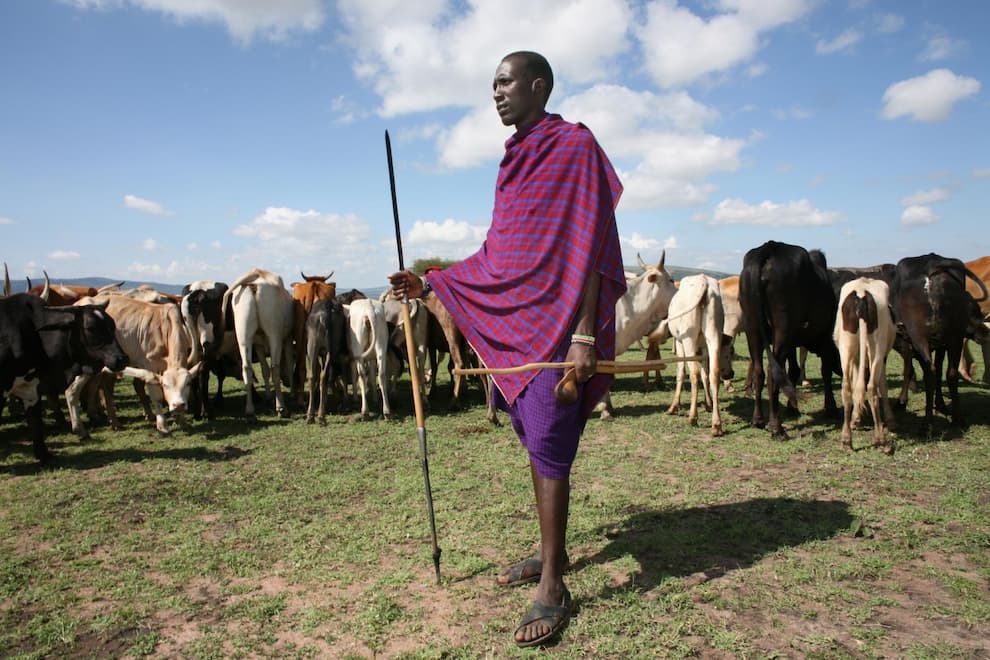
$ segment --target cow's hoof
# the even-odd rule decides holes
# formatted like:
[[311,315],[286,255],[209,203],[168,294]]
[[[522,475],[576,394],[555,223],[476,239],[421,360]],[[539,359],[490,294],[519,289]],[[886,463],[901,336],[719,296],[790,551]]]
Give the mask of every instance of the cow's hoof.
[[307,415],[306,419],[306,423],[309,424],[314,424],[315,422],[315,417],[312,415]]
[[785,441],[789,440],[789,436],[783,428],[780,428],[775,430],[771,430],[771,439],[777,441]]
[[392,419],[392,415],[389,413],[383,414],[383,420],[389,421]]
[[325,417],[320,417],[319,420],[319,425],[322,427],[326,427],[327,423],[327,421]]
[[712,437],[721,437],[725,434],[721,426],[713,426],[711,431]]
[[693,427],[697,427],[698,423],[698,421],[696,417],[694,418],[689,418],[688,421],[689,426]]

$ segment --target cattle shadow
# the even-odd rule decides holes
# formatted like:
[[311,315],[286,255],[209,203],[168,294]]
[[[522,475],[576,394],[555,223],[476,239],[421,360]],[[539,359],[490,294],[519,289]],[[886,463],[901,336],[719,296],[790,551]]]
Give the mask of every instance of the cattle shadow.
[[589,565],[609,563],[625,557],[633,557],[640,567],[622,583],[605,587],[597,597],[604,599],[631,591],[648,592],[670,578],[693,577],[701,582],[720,577],[732,571],[748,568],[766,556],[782,549],[797,547],[810,542],[832,538],[851,529],[854,519],[846,502],[822,500],[807,501],[788,498],[757,498],[748,501],[675,510],[635,510],[621,523],[594,530],[609,539],[608,545],[593,555],[581,558],[572,564],[572,572]]
[[0,461],[6,461],[16,454],[23,456],[23,462],[0,466],[0,473],[15,476],[28,476],[41,474],[55,469],[87,470],[103,468],[111,464],[122,462],[140,463],[147,460],[162,459],[176,461],[191,461],[224,462],[236,460],[250,454],[254,451],[227,444],[216,449],[204,446],[177,448],[130,448],[109,450],[89,447],[95,442],[90,440],[85,443],[86,450],[77,454],[59,453],[59,448],[68,447],[69,443],[49,441],[47,444],[53,455],[49,462],[42,464],[36,461],[32,453],[30,443],[11,443],[0,439]]

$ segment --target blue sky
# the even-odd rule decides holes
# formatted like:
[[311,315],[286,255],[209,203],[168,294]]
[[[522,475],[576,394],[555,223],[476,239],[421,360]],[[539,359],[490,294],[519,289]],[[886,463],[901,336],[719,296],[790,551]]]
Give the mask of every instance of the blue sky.
[[738,272],[745,251],[770,239],[823,249],[832,265],[866,266],[934,251],[967,260],[990,253],[987,223],[990,206],[990,3],[979,1],[771,0],[556,0],[5,0],[0,6],[0,245],[13,277],[106,277],[182,284],[198,279],[232,280],[253,267],[272,269],[288,281],[332,271],[340,287],[378,287],[397,265],[383,137],[386,128],[392,136],[406,262],[429,256],[460,258],[478,249],[489,222],[495,177],[505,137],[491,98],[491,78],[502,55],[513,50],[532,49],[546,54],[558,78],[548,109],[590,126],[620,173],[626,188],[617,215],[625,262],[655,261],[666,248],[668,264]]

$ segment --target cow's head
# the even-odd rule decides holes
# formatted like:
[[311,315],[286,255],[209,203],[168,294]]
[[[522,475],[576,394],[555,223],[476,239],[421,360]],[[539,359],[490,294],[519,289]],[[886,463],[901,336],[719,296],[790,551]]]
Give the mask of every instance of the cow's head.
[[193,337],[193,352],[190,358],[190,362],[198,362],[200,358],[200,349],[208,356],[212,356],[222,343],[224,333],[222,307],[223,294],[227,291],[227,284],[211,281],[198,281],[184,287],[181,308],[182,314]]
[[128,359],[116,338],[116,327],[114,321],[106,312],[108,301],[98,304],[86,304],[66,307],[48,308],[45,312],[44,326],[40,329],[56,329],[68,333],[69,342],[72,347],[72,357],[90,373],[102,370],[105,366],[112,371],[119,371],[127,366]]
[[156,374],[148,370],[130,367],[124,368],[124,375],[140,379],[152,388],[160,388],[162,396],[170,411],[174,413],[184,413],[188,405],[191,386],[204,363],[200,362],[191,368],[187,369],[183,367],[170,367],[162,374]]

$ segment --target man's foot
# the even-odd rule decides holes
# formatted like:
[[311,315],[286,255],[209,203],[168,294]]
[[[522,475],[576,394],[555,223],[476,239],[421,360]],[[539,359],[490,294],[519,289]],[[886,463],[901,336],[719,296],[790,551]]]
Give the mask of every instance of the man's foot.
[[536,601],[524,617],[519,626],[515,631],[514,640],[517,645],[522,648],[537,646],[545,644],[553,639],[568,623],[573,607],[571,595],[565,588],[560,605],[545,605]]
[[[534,582],[539,580],[542,574],[542,561],[539,555],[534,555],[511,566],[504,572],[496,578],[497,585],[508,587],[513,587]],[[568,559],[565,552],[564,561],[564,566],[567,567],[568,563]]]

